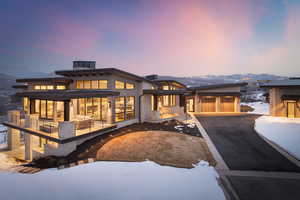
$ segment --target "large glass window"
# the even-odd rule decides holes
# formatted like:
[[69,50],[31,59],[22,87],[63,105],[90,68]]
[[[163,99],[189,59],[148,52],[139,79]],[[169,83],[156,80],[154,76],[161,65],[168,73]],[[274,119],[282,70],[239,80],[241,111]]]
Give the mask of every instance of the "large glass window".
[[85,106],[86,108],[85,101],[87,99],[84,98],[80,98],[82,99],[78,99],[78,114],[80,115],[84,115],[87,113],[85,112],[86,110]]
[[106,80],[99,80],[99,89],[107,89],[108,87],[108,81]]
[[57,85],[56,88],[58,90],[65,90],[66,88],[66,86],[64,85]]
[[98,89],[99,88],[98,84],[98,80],[92,80],[91,83],[91,88],[94,89]]
[[79,89],[83,89],[84,87],[84,82],[82,80],[78,80],[77,82],[76,80],[76,88]]
[[115,100],[115,121],[118,122],[135,118],[135,97],[131,96],[129,97],[117,97]]
[[41,90],[46,90],[47,88],[47,86],[45,85],[41,85],[40,89],[41,87]]
[[163,88],[163,90],[169,90],[169,86],[168,85],[164,85]]
[[125,116],[127,120],[129,119],[133,119],[135,116],[135,97],[131,96],[130,97],[126,97],[126,110],[125,112],[126,116]]
[[84,83],[84,89],[90,89],[91,87],[91,81],[87,80],[85,80]]
[[56,116],[58,121],[64,121],[64,102],[61,101],[57,101],[56,104],[57,111]]
[[48,90],[53,90],[54,88],[54,86],[52,85],[47,85],[46,88]]
[[40,100],[36,99],[35,102],[35,112],[36,114],[40,114]]
[[125,89],[125,83],[121,81],[115,81],[115,88],[118,89]]
[[53,115],[54,103],[53,101],[47,101],[47,118],[49,119],[53,119]]
[[36,90],[40,90],[41,88],[41,86],[39,85],[35,85],[34,88]]
[[115,98],[115,121],[117,122],[126,120],[125,119],[125,98],[123,97],[119,97]]
[[41,103],[40,110],[41,108],[40,113],[40,117],[43,118],[47,118],[47,101],[45,100],[41,100],[40,103]]
[[135,87],[135,85],[130,83],[126,83],[126,89],[134,89]]
[[23,106],[25,113],[31,113],[29,112],[30,110],[30,102],[28,98],[26,97],[24,98],[23,99]]
[[80,98],[82,99],[78,99],[78,101],[77,106],[78,104],[77,114],[82,115],[86,115],[91,117],[96,120],[100,120],[105,121],[107,117],[106,117],[108,106],[108,102],[107,98]]
[[169,95],[164,95],[163,98],[163,106],[169,106]]

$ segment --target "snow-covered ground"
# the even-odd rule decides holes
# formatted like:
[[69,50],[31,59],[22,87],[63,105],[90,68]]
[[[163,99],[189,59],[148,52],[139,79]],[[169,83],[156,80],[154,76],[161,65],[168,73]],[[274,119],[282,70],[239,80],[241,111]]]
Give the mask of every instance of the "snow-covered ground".
[[257,119],[256,118],[255,127],[256,131],[270,140],[274,142],[280,146],[292,155],[299,159],[300,161],[300,144],[299,146],[300,138],[300,119],[295,119],[280,117],[263,116]]
[[268,115],[269,113],[269,105],[268,103],[260,102],[252,102],[250,103],[241,103],[241,105],[247,105],[255,109],[254,110],[254,111],[248,113],[261,114]]
[[1,199],[15,199],[30,200],[34,199],[45,200],[67,200],[65,199],[80,200],[84,199],[93,200],[115,200],[119,199],[126,200],[137,200],[144,199],[167,200],[165,199],[179,200],[186,199],[191,200],[196,199],[219,200],[226,199],[216,179],[218,176],[214,168],[209,166],[204,162],[200,162],[200,164],[192,169],[184,169],[158,165],[149,161],[138,163],[114,162],[98,162],[86,164],[63,170],[49,169],[33,175],[25,174],[0,173],[0,180],[6,180],[0,182]]

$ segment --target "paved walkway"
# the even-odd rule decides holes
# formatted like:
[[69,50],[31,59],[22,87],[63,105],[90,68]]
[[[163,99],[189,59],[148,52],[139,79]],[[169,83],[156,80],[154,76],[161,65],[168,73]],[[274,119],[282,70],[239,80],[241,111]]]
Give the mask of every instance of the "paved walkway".
[[288,172],[300,172],[300,168],[293,163],[273,148],[258,135],[254,129],[255,119],[260,116],[258,115],[223,116],[204,116],[198,115],[197,118],[206,131],[218,151],[221,155],[230,170],[248,170],[265,171]]

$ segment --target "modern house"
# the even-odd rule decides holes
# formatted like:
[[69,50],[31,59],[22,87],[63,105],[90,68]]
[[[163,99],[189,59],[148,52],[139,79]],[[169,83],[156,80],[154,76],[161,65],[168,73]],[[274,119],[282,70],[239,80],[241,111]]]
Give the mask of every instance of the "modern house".
[[18,79],[17,82],[23,83],[14,87],[21,90],[21,92],[17,92],[15,96],[23,98],[23,108],[20,110],[13,110],[8,112],[8,120],[4,123],[8,128],[8,143],[9,149],[13,150],[19,148],[23,142],[25,148],[24,151],[25,159],[30,160],[40,157],[49,155],[64,156],[75,150],[78,145],[94,137],[108,132],[114,129],[135,123],[148,121],[155,122],[172,118],[179,118],[185,116],[185,101],[184,96],[187,92],[185,86],[175,81],[154,81],[114,68],[96,68],[96,63],[93,61],[73,61],[73,69],[54,72],[58,77],[40,78]]
[[229,83],[225,84],[220,84],[195,87],[187,88],[192,93],[186,98],[187,104],[187,112],[206,113],[223,113],[236,112],[236,113],[240,112],[240,104],[241,88],[247,85],[247,83]]
[[271,82],[261,84],[260,86],[269,90],[270,111],[270,115],[273,116],[280,117],[299,118],[300,116],[300,78],[291,78],[287,80],[269,81]]

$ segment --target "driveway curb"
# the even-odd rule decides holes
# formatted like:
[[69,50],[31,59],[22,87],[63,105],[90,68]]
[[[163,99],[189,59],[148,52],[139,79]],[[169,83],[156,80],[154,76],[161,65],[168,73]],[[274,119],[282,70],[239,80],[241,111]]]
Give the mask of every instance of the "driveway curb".
[[191,116],[194,122],[198,128],[203,137],[206,142],[209,149],[213,155],[214,159],[216,160],[217,164],[215,168],[218,170],[229,170],[229,169],[219,152],[217,150],[215,146],[209,137],[207,133],[201,124],[196,118],[192,112],[191,115]]

